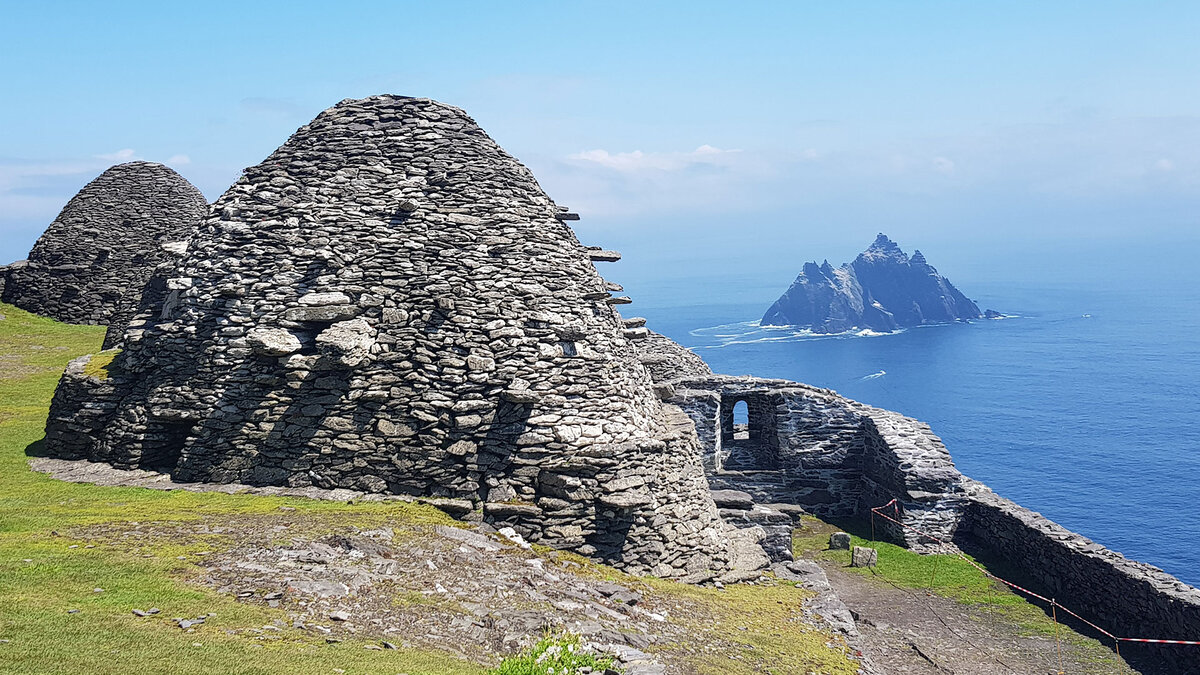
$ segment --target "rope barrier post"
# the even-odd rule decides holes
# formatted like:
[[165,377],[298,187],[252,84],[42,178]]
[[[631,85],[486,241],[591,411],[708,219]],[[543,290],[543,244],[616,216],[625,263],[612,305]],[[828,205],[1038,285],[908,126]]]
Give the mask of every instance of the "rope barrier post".
[[936,574],[940,560],[940,553],[934,553],[934,562],[933,571],[931,575],[930,588],[930,592],[933,589],[935,581]]
[[1120,639],[1114,637],[1114,645],[1117,657],[1121,659],[1120,650]]
[[1064,671],[1063,669],[1061,643],[1059,635],[1059,625],[1057,621],[1056,609],[1057,605],[1056,600],[1052,598],[1050,602],[1052,611],[1052,620],[1054,621],[1056,646],[1058,654],[1058,675],[1064,675]]
[[871,542],[873,546],[875,542],[875,523],[874,519],[875,513],[874,509],[871,509],[870,512],[871,538]]

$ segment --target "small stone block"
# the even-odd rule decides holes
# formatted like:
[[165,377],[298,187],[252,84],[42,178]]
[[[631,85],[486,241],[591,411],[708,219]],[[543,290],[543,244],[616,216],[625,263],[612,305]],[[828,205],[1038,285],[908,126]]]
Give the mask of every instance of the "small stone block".
[[849,550],[850,546],[851,538],[849,534],[844,532],[837,532],[830,535],[829,544],[829,549],[834,550]]
[[856,546],[853,548],[851,566],[854,567],[865,567],[872,568],[876,566],[878,554],[876,549],[867,547]]

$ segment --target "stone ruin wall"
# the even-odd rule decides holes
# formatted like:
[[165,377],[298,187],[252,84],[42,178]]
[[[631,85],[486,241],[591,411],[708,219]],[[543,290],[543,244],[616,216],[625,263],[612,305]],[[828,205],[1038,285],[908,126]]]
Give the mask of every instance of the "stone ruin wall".
[[694,432],[680,411],[661,403],[614,304],[621,302],[591,262],[614,258],[582,246],[527,169],[503,151],[461,111],[429,100],[376,97],[342,103],[319,115],[260,165],[252,168],[216,203],[164,290],[163,301],[134,318],[107,380],[85,377],[80,363],[69,369],[54,399],[47,431],[47,450],[56,456],[170,470],[179,480],[346,488],[462,500],[496,525],[510,524],[533,542],[578,551],[641,572],[701,581],[731,568],[737,555],[708,493]]
[[[856,403],[829,391],[793,382],[749,377],[713,376],[705,378],[683,378],[673,381],[677,403],[692,417],[703,443],[705,469],[714,488],[744,490],[761,502],[795,504],[823,517],[843,518],[869,515],[869,509],[899,498],[903,506],[904,522],[939,536],[952,536],[960,514],[958,474],[945,447],[927,425],[900,415]],[[749,408],[749,439],[730,439],[733,404],[745,400]],[[900,541],[919,546],[915,536],[881,522],[880,526]]]
[[73,197],[34,245],[27,259],[2,268],[0,298],[26,310],[71,324],[126,324],[135,311],[142,290],[154,267],[172,255],[164,247],[190,238],[207,212],[207,200],[194,186],[169,168],[160,164],[138,161],[110,167]]

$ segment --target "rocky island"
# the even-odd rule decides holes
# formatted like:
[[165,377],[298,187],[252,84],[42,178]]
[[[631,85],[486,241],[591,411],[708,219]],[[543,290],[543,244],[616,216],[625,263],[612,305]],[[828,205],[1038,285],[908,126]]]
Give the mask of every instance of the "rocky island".
[[806,327],[817,333],[837,333],[857,329],[891,332],[900,328],[981,318],[980,309],[929,264],[918,249],[910,259],[892,239],[881,233],[872,245],[852,262],[835,269],[827,260],[819,265],[815,262],[805,263],[800,274],[788,289],[767,311],[761,319],[761,325],[789,325]]

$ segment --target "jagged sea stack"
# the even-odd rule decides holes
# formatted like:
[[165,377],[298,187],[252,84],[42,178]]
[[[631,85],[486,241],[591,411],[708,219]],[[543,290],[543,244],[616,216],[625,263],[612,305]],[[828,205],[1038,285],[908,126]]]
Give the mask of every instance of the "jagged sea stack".
[[344,488],[459,500],[496,525],[510,524],[534,541],[599,557],[634,570],[694,579],[729,568],[730,545],[708,492],[694,429],[681,410],[661,403],[591,258],[529,171],[497,145],[461,110],[426,99],[381,96],[340,102],[303,127],[263,163],[251,168],[214,205],[158,306],[139,315],[125,335],[125,346],[103,381],[82,374],[86,358],[72,363],[55,396],[45,446],[52,455],[168,470],[179,480]]
[[826,261],[820,265],[813,262],[806,263],[792,285],[767,311],[761,320],[762,325],[789,325],[806,327],[817,333],[836,333],[856,329],[890,332],[900,328],[980,318],[979,308],[933,268],[918,250],[910,258],[886,235],[880,233],[874,243],[852,262],[835,269]]
[[208,210],[204,196],[182,176],[162,164],[139,161],[112,166],[75,195],[36,242],[27,259],[4,268],[3,301],[35,313],[76,324],[119,324],[123,327],[137,307],[141,292],[155,266],[170,256],[171,245],[189,240]]

